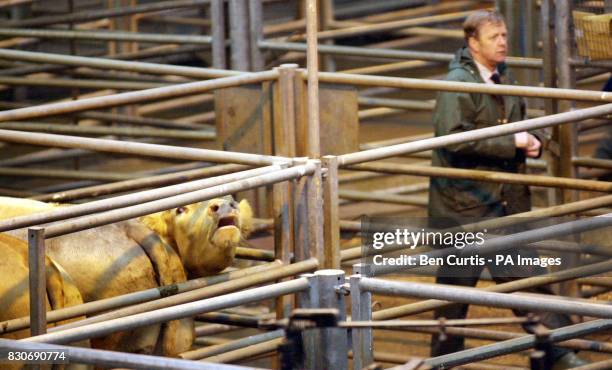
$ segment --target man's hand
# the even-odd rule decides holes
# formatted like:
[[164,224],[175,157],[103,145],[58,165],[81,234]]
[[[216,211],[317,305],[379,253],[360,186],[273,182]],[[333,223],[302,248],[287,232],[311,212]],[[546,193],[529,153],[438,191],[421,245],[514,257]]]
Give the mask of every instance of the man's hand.
[[516,147],[525,150],[527,157],[536,158],[539,156],[541,147],[541,142],[533,135],[527,132],[521,132],[519,133],[515,133],[515,143]]

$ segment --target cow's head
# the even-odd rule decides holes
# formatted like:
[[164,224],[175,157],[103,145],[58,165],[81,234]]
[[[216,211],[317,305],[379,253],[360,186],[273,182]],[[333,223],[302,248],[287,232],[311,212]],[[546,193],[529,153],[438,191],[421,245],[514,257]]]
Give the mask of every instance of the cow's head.
[[[236,249],[240,241],[248,236],[252,227],[252,211],[249,204],[245,199],[238,203],[230,195],[165,211],[160,214],[165,231],[152,227],[156,231],[177,251],[190,278],[205,276],[217,273],[223,270],[233,262]],[[150,227],[150,222],[145,222]]]

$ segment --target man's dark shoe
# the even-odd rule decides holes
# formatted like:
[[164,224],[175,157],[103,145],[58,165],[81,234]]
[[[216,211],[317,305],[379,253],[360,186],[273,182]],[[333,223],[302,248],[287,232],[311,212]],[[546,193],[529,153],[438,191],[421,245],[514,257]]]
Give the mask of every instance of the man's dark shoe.
[[552,370],[563,370],[570,369],[590,364],[591,363],[583,359],[578,356],[573,352],[569,352],[557,360],[554,364]]

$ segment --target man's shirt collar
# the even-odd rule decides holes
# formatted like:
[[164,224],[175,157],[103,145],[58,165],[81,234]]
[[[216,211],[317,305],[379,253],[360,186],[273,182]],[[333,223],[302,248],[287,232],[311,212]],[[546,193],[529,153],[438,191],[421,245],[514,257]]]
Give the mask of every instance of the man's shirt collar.
[[493,71],[491,71],[486,67],[475,60],[474,61],[483,80],[483,81],[488,84],[493,84],[495,83],[491,80],[491,76],[495,73],[499,73],[497,68]]

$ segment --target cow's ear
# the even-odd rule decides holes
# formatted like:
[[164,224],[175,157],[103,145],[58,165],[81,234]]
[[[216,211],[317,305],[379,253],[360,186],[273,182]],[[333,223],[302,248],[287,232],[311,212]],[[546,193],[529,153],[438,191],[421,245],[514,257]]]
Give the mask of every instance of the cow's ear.
[[242,199],[239,204],[240,222],[240,227],[242,235],[245,239],[248,237],[253,229],[253,212],[251,207],[249,203],[246,199]]

